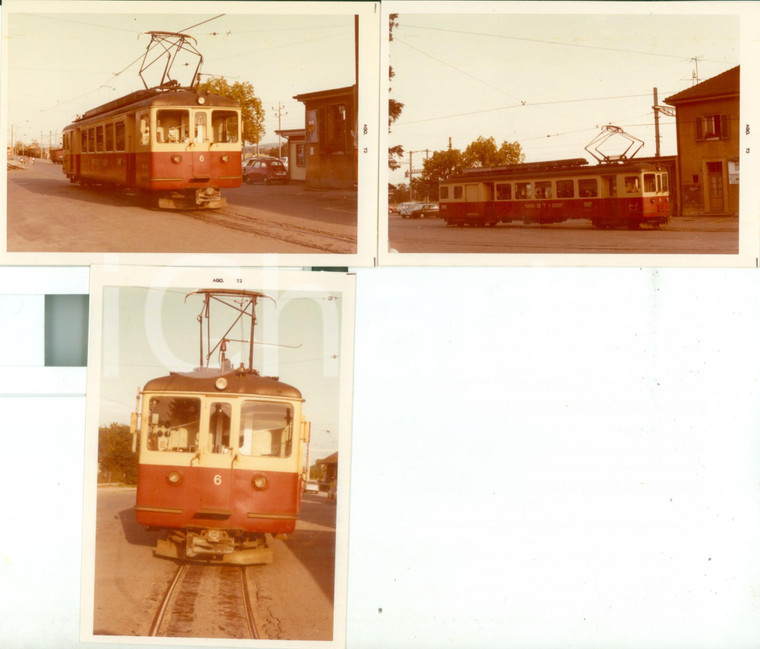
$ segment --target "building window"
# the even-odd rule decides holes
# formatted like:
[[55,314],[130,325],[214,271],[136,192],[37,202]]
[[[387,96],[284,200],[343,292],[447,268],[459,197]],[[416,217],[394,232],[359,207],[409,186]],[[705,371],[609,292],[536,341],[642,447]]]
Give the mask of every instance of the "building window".
[[353,139],[351,131],[351,118],[346,104],[336,104],[320,109],[319,114],[319,139],[321,151],[325,153],[347,153],[353,150]]
[[727,115],[714,114],[700,117],[696,119],[696,141],[709,141],[725,139],[729,139]]
[[296,150],[296,158],[295,163],[297,167],[305,167],[305,144],[301,143],[297,143],[295,148]]

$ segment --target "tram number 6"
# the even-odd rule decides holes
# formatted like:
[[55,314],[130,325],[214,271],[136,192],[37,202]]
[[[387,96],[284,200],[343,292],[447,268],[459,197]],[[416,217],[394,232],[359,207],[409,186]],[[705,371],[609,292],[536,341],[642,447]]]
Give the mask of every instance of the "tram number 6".
[[214,484],[218,486],[222,484],[222,479],[221,475],[217,474],[216,474],[213,479]]

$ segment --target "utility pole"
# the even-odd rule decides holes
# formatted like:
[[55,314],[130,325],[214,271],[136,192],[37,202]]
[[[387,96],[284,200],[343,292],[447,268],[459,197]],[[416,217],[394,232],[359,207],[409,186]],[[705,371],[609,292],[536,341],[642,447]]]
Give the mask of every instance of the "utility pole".
[[660,157],[660,137],[659,120],[658,99],[658,90],[655,86],[653,89],[653,99],[655,131],[655,138],[656,148],[655,157]]
[[653,104],[655,127],[656,157],[660,157],[660,135],[659,118],[660,112],[671,117],[675,117],[675,109],[667,106],[660,106],[658,100],[658,90],[655,86],[653,89]]
[[413,178],[412,155],[413,152],[410,149],[409,154],[409,193],[410,191],[409,200],[413,201],[412,178]]
[[[281,119],[283,112],[282,109],[285,107],[278,101],[277,108],[273,107],[272,110],[277,110],[278,120],[278,131],[281,130]],[[281,152],[281,136],[279,132],[278,133],[278,157],[280,158],[282,157]],[[283,113],[287,114],[287,112]]]

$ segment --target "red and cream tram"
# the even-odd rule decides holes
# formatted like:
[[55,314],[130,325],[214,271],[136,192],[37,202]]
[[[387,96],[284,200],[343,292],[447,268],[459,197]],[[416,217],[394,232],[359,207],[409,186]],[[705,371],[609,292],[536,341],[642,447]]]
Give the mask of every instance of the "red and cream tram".
[[[135,510],[137,522],[150,528],[167,530],[168,536],[157,543],[156,554],[166,557],[234,564],[271,563],[272,551],[266,544],[265,534],[286,534],[294,531],[300,507],[303,451],[311,429],[302,412],[303,399],[299,390],[272,377],[264,377],[251,367],[255,301],[265,296],[257,292],[229,290],[200,290],[205,302],[198,318],[201,329],[201,367],[186,373],[174,372],[147,382],[138,396],[138,407],[132,418],[132,430],[139,452],[138,484]],[[203,348],[204,326],[208,332],[211,306],[220,303],[240,312],[230,329],[243,317],[251,317],[251,345],[248,365],[233,369],[226,355],[227,339],[223,337],[212,347]],[[207,362],[213,353],[219,356],[221,366],[212,369]]]
[[89,111],[63,130],[63,170],[70,181],[84,186],[98,184],[119,186],[156,195],[159,206],[168,208],[219,207],[225,205],[220,190],[240,186],[242,181],[241,160],[240,107],[234,100],[216,95],[199,93],[191,89],[152,88],[138,91]]
[[668,172],[658,165],[646,162],[630,162],[589,166],[584,158],[539,163],[531,163],[484,169],[469,169],[440,183],[439,192],[440,215],[448,225],[493,226],[518,220],[524,223],[550,224],[575,219],[588,219],[597,228],[627,227],[632,228],[647,225],[657,227],[670,221]]

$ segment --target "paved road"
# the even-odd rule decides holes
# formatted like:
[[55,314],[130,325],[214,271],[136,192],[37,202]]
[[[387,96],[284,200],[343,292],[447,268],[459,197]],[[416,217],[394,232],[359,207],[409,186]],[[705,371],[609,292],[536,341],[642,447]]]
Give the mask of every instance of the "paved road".
[[[274,552],[274,563],[264,566],[253,566],[248,569],[249,589],[262,623],[262,632],[270,638],[285,640],[332,640],[335,557],[335,528],[336,506],[323,495],[304,495],[301,514],[295,532],[286,541],[267,539]],[[153,617],[166,587],[175,571],[175,562],[153,556],[153,548],[159,533],[146,531],[134,518],[135,490],[127,488],[100,488],[98,494],[97,511],[93,634],[98,635],[148,636]]]
[[357,206],[355,191],[307,191],[302,184],[280,185],[246,185],[223,192],[229,205],[221,210],[180,212],[154,208],[147,197],[111,189],[84,189],[67,181],[60,166],[43,160],[27,168],[8,170],[7,252],[84,252],[217,253],[321,253],[350,254],[356,252]]
[[559,224],[545,225],[502,224],[492,228],[468,228],[447,226],[442,219],[404,219],[394,213],[389,219],[389,248],[398,252],[479,253],[557,253],[580,254],[594,253],[621,254],[737,254],[739,241],[738,217],[680,217],[658,230],[643,229],[631,231],[626,229],[598,230],[585,220],[574,220]]

